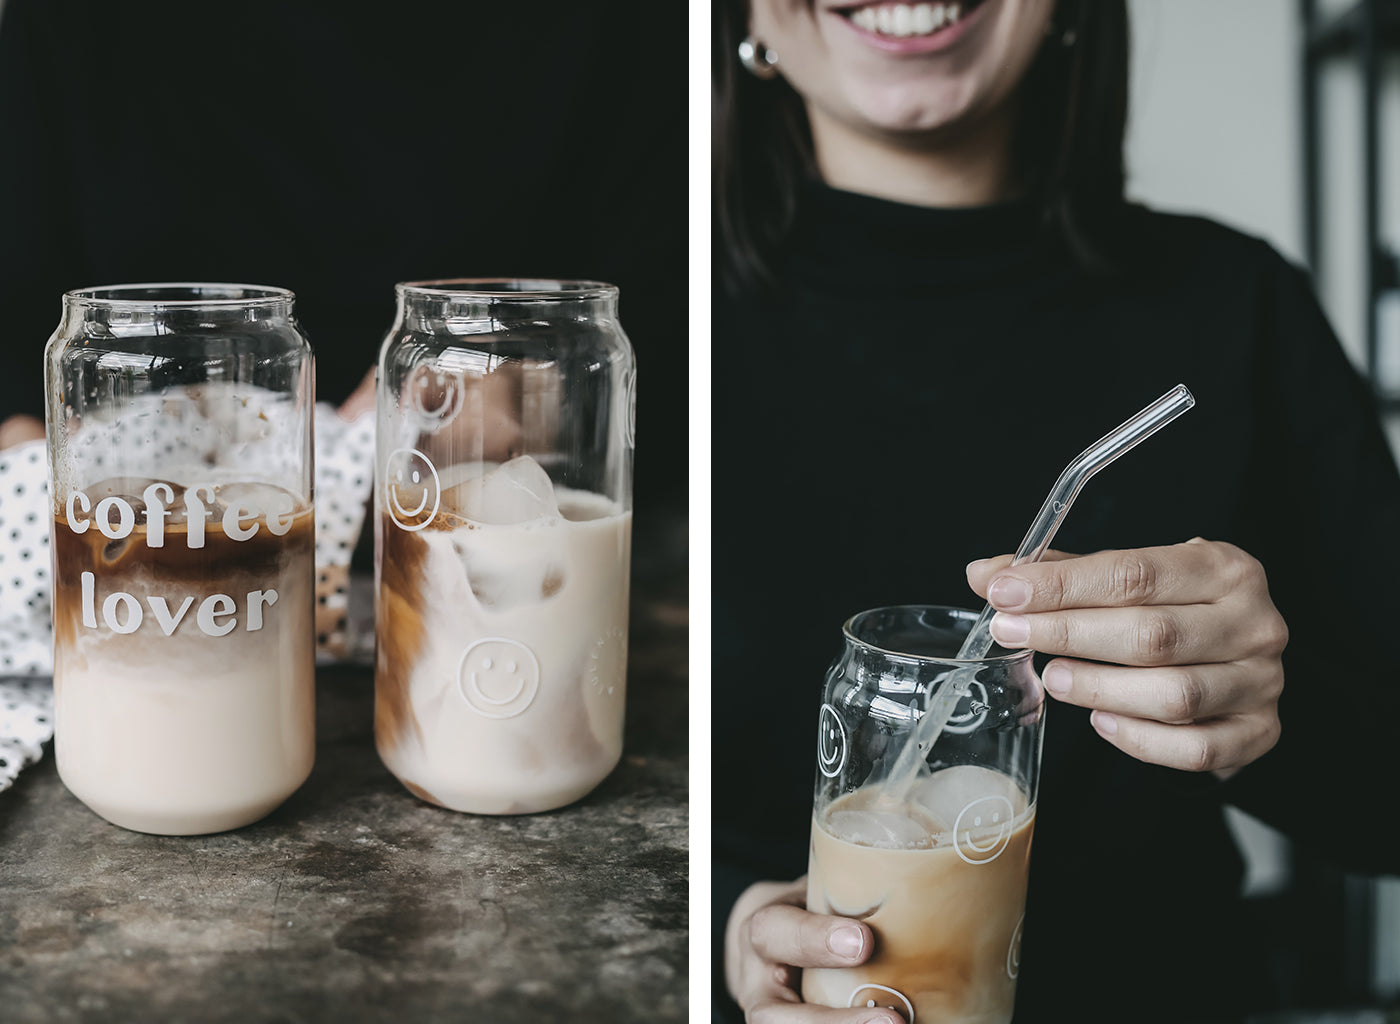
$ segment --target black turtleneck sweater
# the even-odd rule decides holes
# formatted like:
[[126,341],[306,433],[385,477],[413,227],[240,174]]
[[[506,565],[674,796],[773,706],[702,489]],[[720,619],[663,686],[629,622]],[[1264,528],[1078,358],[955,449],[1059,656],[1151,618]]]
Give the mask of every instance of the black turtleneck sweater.
[[716,299],[713,313],[714,909],[717,935],[740,888],[757,878],[793,878],[806,870],[817,716],[824,671],[841,646],[841,622],[868,606],[921,602],[981,607],[964,578],[968,560],[1013,551],[1061,469],[1082,449],[1178,382],[1194,391],[1197,408],[1089,481],[1055,540],[1057,549],[1080,552],[1178,543],[1196,536],[1235,543],[1261,561],[1290,632],[1278,747],[1225,784],[1132,760],[1095,735],[1084,709],[1058,703],[1049,709],[1016,1014],[1019,1021],[1195,1021],[1230,1015],[1254,997],[1255,956],[1239,910],[1243,865],[1221,811],[1234,803],[1345,870],[1400,872],[1400,849],[1378,816],[1400,775],[1390,754],[1400,727],[1400,661],[1389,633],[1400,610],[1400,481],[1367,392],[1336,343],[1303,275],[1261,242],[1200,219],[1127,210],[1131,246],[1114,275],[1084,273],[1026,204],[955,210],[922,209],[812,186],[802,194],[797,221],[777,260],[781,289]]

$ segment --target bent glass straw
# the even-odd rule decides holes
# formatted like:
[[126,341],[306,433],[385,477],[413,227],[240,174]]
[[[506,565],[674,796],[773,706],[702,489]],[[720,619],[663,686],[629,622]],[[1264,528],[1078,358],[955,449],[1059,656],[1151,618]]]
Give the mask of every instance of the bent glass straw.
[[[1018,548],[1011,566],[1040,561],[1075,498],[1092,475],[1194,406],[1196,400],[1185,385],[1178,385],[1083,451],[1062,472]],[[922,753],[930,749],[943,730],[974,674],[969,668],[959,668],[943,682],[903,747],[889,775],[889,797],[902,801],[923,760]],[[976,660],[984,658],[993,643],[989,627],[994,610],[988,602],[959,650],[956,660]]]

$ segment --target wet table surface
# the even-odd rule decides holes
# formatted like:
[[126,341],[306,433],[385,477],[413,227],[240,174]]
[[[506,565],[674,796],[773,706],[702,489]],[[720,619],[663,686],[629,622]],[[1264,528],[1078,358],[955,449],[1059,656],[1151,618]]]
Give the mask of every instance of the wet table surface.
[[51,748],[0,797],[0,1019],[8,1023],[86,1021],[296,1022],[311,1021],[680,1021],[687,1008],[687,617],[683,527],[665,557],[635,571],[624,760],[596,791],[567,809],[529,817],[482,817],[449,812],[411,797],[377,760],[372,739],[372,671],[343,665],[318,671],[317,760],[309,781],[270,817],[235,832],[199,837],[157,837],[126,831],[102,821],[69,794],[56,774]]

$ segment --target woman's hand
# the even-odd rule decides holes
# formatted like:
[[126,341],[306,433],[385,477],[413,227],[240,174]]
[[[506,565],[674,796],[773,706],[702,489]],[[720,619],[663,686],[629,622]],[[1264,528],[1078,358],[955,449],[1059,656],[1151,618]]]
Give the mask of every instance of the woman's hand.
[[45,429],[42,421],[32,416],[24,414],[15,414],[4,419],[0,424],[0,451],[25,442],[45,439]]
[[1050,552],[1042,562],[1010,568],[1011,555],[974,562],[967,569],[970,585],[999,611],[990,624],[994,638],[1006,648],[1030,648],[1056,657],[1042,673],[1046,690],[1061,701],[1093,709],[1091,724],[1106,741],[1140,760],[1189,771],[1211,771],[1222,780],[1263,755],[1276,744],[1280,731],[1277,708],[1284,681],[1281,656],[1289,636],[1286,625],[1270,599],[1264,570],[1256,560],[1233,545],[1197,539],[1172,546],[1100,553],[1079,557]]
[[337,408],[337,413],[340,418],[347,421],[353,421],[363,413],[373,411],[375,407],[376,368],[372,366],[354,390]]
[[853,967],[870,958],[874,938],[868,926],[854,920],[811,913],[804,909],[806,880],[802,878],[792,882],[759,882],[747,889],[737,900],[727,922],[725,944],[725,975],[727,988],[752,1024],[903,1024],[903,1018],[892,1010],[880,1008],[831,1009],[803,1004],[799,992],[801,969],[811,967]]

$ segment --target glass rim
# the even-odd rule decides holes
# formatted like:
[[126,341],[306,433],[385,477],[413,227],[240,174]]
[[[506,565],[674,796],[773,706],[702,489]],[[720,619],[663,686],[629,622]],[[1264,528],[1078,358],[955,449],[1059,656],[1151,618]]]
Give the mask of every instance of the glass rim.
[[930,664],[979,665],[1009,662],[1030,657],[1036,653],[1031,649],[1013,650],[1003,654],[974,659],[960,659],[953,655],[941,656],[921,654],[882,647],[858,636],[853,631],[853,623],[865,616],[898,611],[955,612],[959,618],[966,617],[969,625],[975,623],[979,612],[954,606],[931,604],[899,604],[875,607],[863,610],[848,617],[842,625],[842,633],[846,640],[860,649],[883,656]]
[[[290,289],[274,286],[238,283],[212,282],[147,282],[117,285],[86,287],[65,292],[64,299],[67,303],[121,310],[267,308],[294,302],[296,296]],[[148,293],[138,297],[124,297],[136,293]],[[170,297],[163,296],[161,292],[170,292]]]
[[443,300],[542,301],[562,301],[615,298],[619,289],[610,283],[586,279],[488,277],[484,278],[446,278],[400,282],[395,285],[397,295]]

